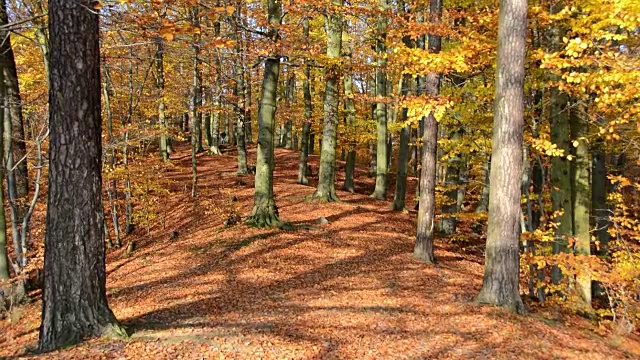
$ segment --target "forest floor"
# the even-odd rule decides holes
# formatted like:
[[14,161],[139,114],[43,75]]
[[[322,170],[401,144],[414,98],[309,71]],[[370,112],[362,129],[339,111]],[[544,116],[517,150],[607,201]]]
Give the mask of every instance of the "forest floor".
[[[253,176],[237,176],[235,150],[220,156],[199,155],[199,197],[194,201],[190,196],[191,171],[189,149],[182,145],[165,177],[172,179],[171,195],[162,201],[166,212],[157,218],[149,235],[143,225],[124,240],[124,248],[109,250],[107,265],[107,294],[114,313],[133,335],[128,339],[93,339],[47,355],[31,355],[37,341],[40,311],[39,292],[33,293],[34,302],[16,309],[0,325],[0,358],[87,359],[603,359],[640,358],[640,342],[636,335],[624,336],[607,333],[583,318],[557,311],[535,310],[521,317],[497,308],[478,305],[472,302],[481,285],[483,268],[482,237],[462,225],[467,240],[436,239],[437,265],[426,265],[412,257],[417,212],[391,212],[389,202],[369,198],[374,182],[362,167],[357,171],[356,194],[338,191],[341,202],[327,204],[304,201],[315,190],[319,156],[311,155],[309,161],[313,169],[310,187],[296,184],[298,152],[277,149],[274,188],[281,218],[297,226],[295,231],[253,229],[242,224],[227,227],[222,224],[230,212],[237,211],[244,219],[252,209]],[[129,256],[124,252],[128,241],[136,240],[136,250]],[[416,178],[410,178],[409,195],[415,190]],[[393,199],[393,179],[386,198]],[[255,159],[255,148],[250,148],[249,159]],[[173,231],[178,231],[177,239],[170,238]],[[323,216],[329,223],[319,222]]]

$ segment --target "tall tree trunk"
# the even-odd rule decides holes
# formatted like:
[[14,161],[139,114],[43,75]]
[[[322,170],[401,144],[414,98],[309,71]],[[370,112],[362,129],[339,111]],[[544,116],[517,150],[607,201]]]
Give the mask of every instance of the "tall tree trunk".
[[[386,196],[388,167],[388,147],[387,142],[388,138],[387,127],[387,117],[386,102],[379,100],[376,105],[375,113],[377,138],[376,147],[376,180],[374,192],[370,195],[374,198],[383,200]],[[378,17],[376,27],[376,50],[377,54],[376,79],[376,98],[385,98],[387,94],[386,67],[386,48],[387,14],[381,13]],[[379,11],[386,12],[389,7],[388,0],[378,0]]]
[[245,109],[245,94],[244,71],[242,57],[243,57],[242,38],[236,23],[239,22],[241,17],[241,7],[239,2],[236,2],[236,8],[235,12],[236,20],[235,24],[236,52],[239,54],[240,58],[233,67],[236,85],[234,89],[234,94],[237,99],[236,114],[236,127],[238,174],[241,175],[245,175],[248,173],[247,162],[247,156],[245,140],[245,118],[246,114]]
[[[116,145],[114,144],[113,127],[113,116],[110,99],[111,95],[110,81],[106,65],[105,66],[103,61],[103,78],[105,79],[103,87],[103,97],[105,102],[104,106],[107,117],[107,143],[110,147],[108,163],[111,173],[115,169],[116,153]],[[120,228],[118,216],[117,195],[117,179],[114,177],[109,183],[107,187],[107,192],[114,230],[115,244],[116,248],[121,246]]]
[[596,142],[595,149],[592,154],[593,159],[592,178],[592,198],[591,203],[592,209],[592,213],[595,218],[596,234],[599,245],[598,255],[603,256],[607,254],[608,243],[610,239],[608,229],[610,225],[609,210],[607,203],[607,181],[606,158],[606,154],[603,149],[603,142]]
[[[191,133],[192,183],[191,197],[195,197],[197,193],[197,185],[198,181],[197,168],[197,159],[196,154],[204,150],[202,146],[202,134],[200,104],[202,100],[201,95],[201,84],[200,61],[199,57],[200,51],[200,32],[194,32],[192,46],[194,51],[193,58],[193,82],[191,92],[190,107]],[[191,8],[191,25],[195,28],[200,28],[200,19],[199,10],[198,6]]]
[[[6,219],[4,196],[4,191],[3,187],[5,174],[4,160],[0,166],[0,204],[3,206],[0,206],[0,282],[9,281],[9,260],[7,252],[7,242]],[[11,286],[0,286],[0,312],[7,310],[6,307],[6,303],[11,295]],[[0,99],[5,99],[6,95],[6,92],[4,80],[4,75],[2,71],[0,71]],[[0,159],[4,159],[3,143],[4,131],[3,127],[0,125]],[[0,111],[0,124],[3,124],[5,113],[4,111]]]
[[[12,129],[11,140],[12,138],[12,155],[15,169],[12,171],[14,175],[15,179],[15,192],[16,199],[9,199],[20,204],[28,194],[28,180],[24,123],[22,111],[22,103],[19,86],[18,77],[14,55],[10,39],[10,34],[6,29],[8,20],[6,0],[0,2],[0,37],[2,40],[0,43],[0,67],[3,69],[6,87],[6,94],[9,105],[9,115],[11,119]],[[24,211],[24,206],[17,204],[18,212],[18,221],[21,221]]]
[[164,49],[162,36],[155,37],[156,47],[155,61],[156,67],[156,87],[158,90],[158,118],[161,131],[159,142],[159,147],[161,159],[164,161],[169,161],[168,136],[167,132],[168,130],[167,121],[165,115],[164,84]]
[[[575,253],[579,255],[590,255],[590,245],[591,241],[590,224],[591,195],[590,186],[590,166],[588,145],[584,137],[588,136],[587,126],[584,115],[584,109],[582,105],[578,104],[571,109],[570,116],[572,138],[579,143],[575,149],[575,161],[572,162],[573,168],[572,174],[573,196],[573,234],[575,239]],[[585,267],[584,273],[577,276],[577,289],[586,307],[591,309],[591,277]]]
[[521,193],[521,185],[519,181],[512,181],[522,177],[522,155],[524,120],[524,85],[527,23],[527,0],[501,0],[498,30],[498,40],[496,81],[490,186],[489,213],[483,285],[477,298],[477,302],[507,307],[515,312],[522,313],[525,309],[519,293],[519,245],[521,233],[520,221],[521,211],[520,203]]
[[[273,54],[265,60],[263,80],[258,115],[258,124],[259,128],[257,154],[254,197],[254,207],[246,222],[259,227],[267,227],[278,226],[280,222],[273,192],[274,146],[275,115],[277,102],[277,91],[280,63],[280,55]],[[269,34],[274,43],[279,40],[277,29],[281,21],[282,13],[281,2],[277,0],[267,0],[268,12]]]
[[[435,263],[433,244],[434,240],[435,214],[435,196],[436,174],[438,127],[433,110],[424,121],[423,143],[421,173],[419,184],[420,190],[416,239],[414,250],[414,256],[428,263]],[[438,96],[440,89],[440,75],[436,73],[429,73],[424,80],[426,94],[432,97]],[[439,24],[441,20],[443,5],[442,0],[430,0],[430,23]],[[428,48],[430,53],[439,53],[441,49],[441,36],[429,34],[428,39]],[[424,42],[420,42],[417,46],[424,46]]]
[[478,205],[476,208],[476,213],[486,212],[488,209],[489,198],[490,188],[490,171],[491,163],[490,156],[485,163],[484,161],[483,169],[485,174],[485,179],[482,186],[482,190]]
[[327,56],[331,65],[327,68],[325,77],[326,85],[324,100],[324,115],[323,132],[321,149],[318,186],[312,197],[328,202],[337,201],[338,199],[335,188],[336,154],[336,146],[337,128],[339,120],[338,101],[338,84],[340,77],[340,69],[335,60],[340,59],[342,44],[342,14],[338,8],[342,8],[343,4],[343,0],[331,0],[332,5],[336,8],[327,12],[326,17],[327,47]]
[[[311,74],[309,60],[305,59],[303,86],[304,106],[304,120],[302,132],[300,157],[297,183],[307,185],[309,182],[307,178],[307,163],[309,150],[313,145],[309,143],[312,117],[312,100],[310,86]],[[303,34],[307,47],[309,44],[309,19],[305,16],[303,20]]]
[[245,134],[246,142],[250,144],[253,142],[252,129],[252,86],[251,69],[246,66],[246,60],[243,56],[243,65],[246,69],[245,73],[246,77],[245,96],[245,103],[246,101],[245,110],[246,114],[245,123]]
[[44,283],[39,344],[39,350],[45,352],[80,341],[87,336],[99,336],[107,333],[125,335],[124,330],[119,325],[107,303],[106,290],[105,245],[103,238],[103,218],[101,194],[101,170],[102,146],[101,139],[99,26],[97,13],[85,10],[92,7],[92,2],[72,2],[60,0],[49,0],[49,31],[51,35],[51,85],[49,93],[50,116],[49,180],[45,243]]
[[[550,181],[552,208],[553,212],[562,212],[554,221],[559,223],[555,231],[555,240],[553,244],[553,253],[568,252],[568,240],[572,233],[573,226],[572,221],[573,217],[571,199],[571,184],[570,163],[566,156],[570,153],[569,139],[570,135],[569,110],[569,98],[567,94],[561,91],[556,87],[550,88],[549,97],[550,141],[557,145],[557,149],[564,151],[564,156],[555,156],[551,158]],[[555,52],[560,48],[564,32],[559,27],[555,26],[550,29],[550,45],[549,52]],[[554,283],[559,283],[561,274],[558,267],[554,265],[551,276]],[[552,13],[556,13],[562,9],[562,4],[552,8]],[[558,76],[552,76],[550,80],[554,81],[558,80]]]

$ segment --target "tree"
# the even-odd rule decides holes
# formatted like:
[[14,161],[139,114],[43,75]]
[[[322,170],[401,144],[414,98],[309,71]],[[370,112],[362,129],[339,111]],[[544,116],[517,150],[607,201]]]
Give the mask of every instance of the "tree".
[[[420,191],[416,240],[414,251],[414,256],[428,263],[433,263],[435,259],[433,249],[433,243],[435,220],[435,192],[438,127],[435,115],[432,110],[424,121],[422,156],[422,162],[419,187]],[[425,78],[425,87],[428,95],[434,97],[438,95],[440,90],[440,75],[431,71]],[[430,0],[430,22],[435,23],[441,22],[442,0]],[[438,54],[441,50],[441,36],[430,34],[428,38],[428,48],[430,52]],[[424,47],[424,40],[418,44]]]
[[107,302],[106,293],[105,244],[103,240],[102,182],[101,101],[99,31],[98,14],[91,10],[93,1],[73,2],[61,0],[50,0],[49,5],[49,29],[51,36],[51,72],[49,96],[50,112],[49,182],[45,245],[44,283],[42,306],[42,318],[38,348],[44,352],[77,342],[88,336],[98,336],[108,334],[124,334]]
[[519,245],[521,232],[520,223],[520,209],[521,186],[522,166],[522,154],[524,119],[524,88],[527,18],[527,0],[501,0],[498,30],[498,41],[493,136],[490,178],[489,214],[483,285],[477,298],[478,303],[483,303],[504,306],[515,312],[521,313],[525,311],[519,292]]
[[[255,182],[254,201],[254,207],[246,222],[259,227],[270,227],[279,225],[280,221],[273,193],[274,146],[275,119],[277,90],[280,67],[280,55],[272,54],[264,60],[264,71],[258,117],[258,141]],[[279,41],[278,28],[281,21],[282,13],[280,0],[268,0],[268,7],[269,37],[275,42]]]
[[335,188],[336,152],[336,148],[337,128],[339,119],[338,104],[338,88],[340,76],[340,68],[337,60],[340,58],[342,43],[342,18],[341,9],[343,4],[343,0],[331,0],[331,7],[327,10],[326,19],[327,47],[326,53],[329,62],[326,71],[325,80],[326,84],[324,100],[324,113],[322,146],[321,148],[318,186],[312,197],[327,202],[337,201],[338,199]]
[[[310,136],[312,116],[312,99],[310,87],[311,75],[311,71],[308,59],[305,59],[303,85],[304,107],[304,121],[302,130],[301,147],[298,176],[297,182],[306,186],[309,182],[307,178],[307,162],[310,148],[313,144],[309,144],[310,140]],[[305,46],[309,47],[309,19],[306,15],[303,19],[303,33],[305,40]]]
[[387,127],[387,113],[386,104],[383,99],[387,94],[386,63],[386,35],[387,27],[386,12],[389,8],[389,4],[387,0],[378,0],[379,12],[376,27],[376,45],[377,59],[375,79],[375,95],[378,100],[376,104],[375,113],[377,138],[376,145],[376,182],[374,190],[371,196],[378,199],[384,199],[386,195],[388,166],[388,155],[387,140],[388,136]]

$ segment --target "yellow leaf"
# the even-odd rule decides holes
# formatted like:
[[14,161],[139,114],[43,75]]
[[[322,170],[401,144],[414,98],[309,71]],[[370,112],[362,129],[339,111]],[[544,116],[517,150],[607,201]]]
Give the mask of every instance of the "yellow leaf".
[[573,144],[573,146],[577,148],[579,146],[579,142],[578,140],[574,140],[572,144]]

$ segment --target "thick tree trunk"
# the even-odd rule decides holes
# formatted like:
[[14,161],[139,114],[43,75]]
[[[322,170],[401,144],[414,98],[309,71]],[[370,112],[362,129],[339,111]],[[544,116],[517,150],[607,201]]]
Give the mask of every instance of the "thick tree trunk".
[[[340,67],[331,61],[331,65],[326,71],[326,85],[324,101],[324,117],[322,143],[321,149],[318,185],[313,197],[323,201],[329,202],[338,200],[335,188],[336,154],[336,146],[337,128],[339,120],[338,101],[338,84],[340,76]],[[327,58],[336,60],[340,58],[342,45],[342,15],[338,9],[342,7],[344,0],[332,0],[332,3],[336,8],[326,14],[327,50]]]
[[[433,245],[434,239],[435,215],[435,208],[436,204],[435,197],[437,150],[438,127],[433,111],[424,120],[421,174],[419,184],[420,190],[416,239],[414,250],[414,256],[429,264],[435,262]],[[440,87],[440,75],[436,73],[429,73],[425,79],[425,90],[428,96],[435,97],[439,95]],[[438,25],[441,21],[443,4],[441,0],[430,0],[430,22]],[[441,49],[441,37],[436,35],[428,35],[428,48],[431,53],[439,53]],[[416,44],[424,47],[424,42]]]
[[[258,118],[259,127],[254,196],[254,207],[246,222],[259,227],[269,227],[278,226],[280,222],[273,192],[274,142],[275,119],[277,91],[280,63],[280,57],[275,54],[265,60],[262,90],[259,107]],[[281,3],[277,0],[268,0],[268,21],[271,28],[270,35],[274,41],[278,41],[277,27],[280,23],[282,15]]]
[[489,214],[483,285],[477,298],[477,302],[508,307],[512,311],[523,313],[525,309],[519,293],[519,245],[521,232],[520,221],[521,209],[520,205],[521,185],[519,181],[513,181],[522,177],[522,155],[524,120],[524,87],[527,17],[527,0],[501,0],[498,30],[498,40],[496,85],[490,180],[491,194],[489,201]]
[[[376,147],[376,182],[374,191],[371,196],[377,199],[384,199],[386,196],[388,167],[389,167],[388,151],[387,114],[386,103],[380,100],[376,105],[375,113],[377,138]],[[387,96],[386,65],[386,45],[387,19],[385,14],[380,14],[378,18],[376,27],[377,31],[376,46],[377,55],[376,80],[376,98],[383,98]],[[389,4],[387,0],[378,0],[379,10],[384,11],[388,10]]]
[[106,334],[125,335],[107,303],[106,292],[105,245],[103,238],[103,218],[101,192],[101,161],[102,155],[100,97],[100,67],[98,14],[85,9],[93,7],[91,2],[73,2],[58,0],[50,0],[49,5],[49,30],[51,35],[51,87],[49,93],[50,114],[49,181],[45,244],[44,283],[39,344],[39,351],[48,351],[80,341],[87,336],[98,336]]

